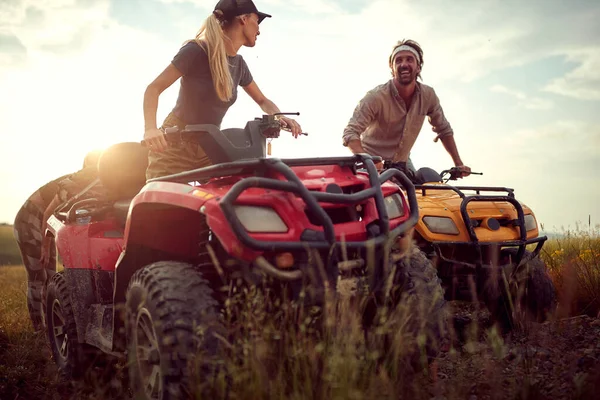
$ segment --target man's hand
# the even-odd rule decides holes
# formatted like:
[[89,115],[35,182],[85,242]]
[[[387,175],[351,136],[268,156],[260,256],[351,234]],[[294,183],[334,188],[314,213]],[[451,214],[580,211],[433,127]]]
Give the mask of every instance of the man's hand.
[[347,146],[353,154],[355,154],[366,153],[363,147],[360,139],[354,139],[350,141],[349,141],[347,145]]
[[384,165],[383,161],[378,161],[380,162],[375,162],[375,166],[377,170],[378,171],[382,171],[384,166]]
[[469,176],[471,173],[471,168],[467,166],[463,165],[457,165],[456,167],[460,173],[461,174],[457,177],[460,178],[461,178]]

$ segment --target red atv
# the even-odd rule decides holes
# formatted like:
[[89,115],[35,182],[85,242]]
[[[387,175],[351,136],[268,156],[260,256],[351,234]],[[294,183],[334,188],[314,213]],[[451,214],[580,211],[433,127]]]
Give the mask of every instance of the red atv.
[[[220,130],[211,125],[188,125],[184,131],[167,132],[168,141],[176,141],[194,137],[210,156],[213,166],[145,181],[147,149],[138,143],[120,143],[106,150],[99,160],[99,179],[107,192],[107,199],[83,199],[83,192],[61,207],[49,220],[49,234],[54,235],[65,269],[53,277],[47,289],[46,320],[53,355],[62,372],[75,378],[89,367],[89,355],[100,351],[114,355],[128,354],[130,379],[133,389],[143,398],[176,398],[187,390],[190,375],[188,362],[197,351],[215,355],[224,327],[219,315],[226,296],[218,289],[241,279],[251,286],[266,276],[274,284],[286,285],[296,302],[304,290],[302,301],[316,305],[322,304],[327,287],[335,289],[340,271],[365,270],[369,255],[370,287],[373,293],[381,292],[389,272],[389,259],[384,250],[412,229],[419,217],[414,187],[404,174],[394,168],[378,175],[372,158],[366,155],[348,157],[289,159],[265,158],[266,140],[280,136],[279,123],[273,115],[247,122],[245,129]],[[420,253],[398,262],[393,282],[415,291],[414,279],[425,279],[441,290],[435,274],[408,274],[411,261],[417,258],[419,271],[432,267]],[[406,198],[398,185],[388,182],[393,177],[402,183]],[[367,173],[357,172],[358,163],[366,167]]]

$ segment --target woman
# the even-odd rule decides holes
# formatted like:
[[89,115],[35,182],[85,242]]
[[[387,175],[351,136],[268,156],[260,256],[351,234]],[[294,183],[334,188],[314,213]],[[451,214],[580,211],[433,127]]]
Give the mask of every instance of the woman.
[[[162,130],[157,128],[156,117],[159,95],[181,77],[181,87],[175,107],[162,124],[162,128],[173,126],[183,127],[194,124],[211,124],[220,126],[224,115],[237,98],[237,85],[241,86],[267,115],[281,112],[271,100],[267,99],[258,87],[241,55],[237,54],[241,46],[254,47],[259,33],[259,25],[262,20],[270,15],[259,12],[251,0],[220,0],[212,14],[207,18],[194,40],[189,41],[183,46],[167,68],[148,86],[144,96],[145,141],[150,147],[148,168],[146,174],[147,179],[202,167],[210,165],[210,161],[203,149],[196,143],[184,143],[168,144]],[[299,124],[290,118],[280,117],[282,127],[289,129],[296,138],[302,132]]]

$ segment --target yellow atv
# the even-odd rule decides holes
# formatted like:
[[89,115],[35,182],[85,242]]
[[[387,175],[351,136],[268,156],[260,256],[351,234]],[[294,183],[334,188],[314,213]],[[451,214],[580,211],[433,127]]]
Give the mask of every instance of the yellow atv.
[[[420,214],[414,236],[418,246],[436,266],[448,300],[482,301],[488,308],[493,318],[505,332],[513,328],[515,324],[527,319],[542,322],[556,309],[556,290],[539,253],[547,237],[539,235],[538,225],[532,210],[515,198],[514,189],[498,187],[452,186],[447,181],[458,179],[459,171],[455,168],[438,173],[430,168],[422,168],[410,175],[415,185]],[[399,168],[396,164],[385,166]]]

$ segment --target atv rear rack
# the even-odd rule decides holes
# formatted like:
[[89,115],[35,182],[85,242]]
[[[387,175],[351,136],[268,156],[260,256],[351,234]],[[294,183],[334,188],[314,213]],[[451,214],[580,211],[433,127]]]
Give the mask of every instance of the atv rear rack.
[[[232,186],[231,190],[220,200],[220,205],[233,231],[242,243],[252,249],[262,251],[287,250],[302,250],[307,248],[328,249],[341,244],[336,241],[333,222],[318,202],[354,205],[373,197],[378,214],[377,226],[370,229],[371,238],[365,241],[342,243],[349,248],[366,248],[372,246],[380,246],[392,237],[396,237],[405,233],[418,222],[418,207],[414,185],[402,172],[396,169],[389,169],[379,175],[373,160],[380,160],[365,154],[360,154],[349,157],[315,158],[291,159],[263,158],[230,162],[149,180],[148,182],[164,181],[185,183],[230,175],[248,174],[253,176],[242,179]],[[301,198],[323,228],[323,232],[306,229],[303,233],[301,241],[293,242],[262,241],[252,238],[246,231],[234,210],[234,203],[243,191],[250,188],[261,188],[293,193]],[[357,163],[363,163],[367,170],[371,187],[352,194],[344,194],[309,191],[303,184],[290,167],[299,166],[312,166],[335,165],[350,167],[355,174]],[[385,206],[381,184],[393,178],[397,179],[402,185],[406,193],[410,211],[408,219],[390,231],[389,220]],[[277,172],[287,180],[280,180],[266,177],[268,171]]]

